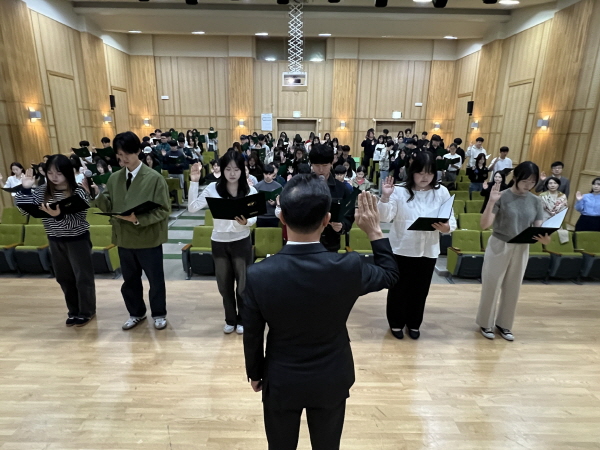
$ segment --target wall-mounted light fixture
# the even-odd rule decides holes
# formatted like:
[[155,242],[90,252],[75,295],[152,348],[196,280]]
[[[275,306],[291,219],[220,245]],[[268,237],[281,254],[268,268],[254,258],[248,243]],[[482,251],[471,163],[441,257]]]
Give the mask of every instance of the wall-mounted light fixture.
[[103,116],[103,120],[105,124],[111,123],[112,121],[112,116],[108,115],[109,114],[104,114]]
[[402,112],[398,111],[393,111],[392,114],[392,119],[401,119],[402,117]]
[[476,121],[471,123],[471,128],[474,129],[479,129],[479,123]]
[[433,127],[433,129],[437,131],[437,129],[438,131],[441,127],[439,122],[434,122]]
[[537,123],[537,127],[541,128],[544,130],[546,130],[549,126],[549,118],[548,116],[546,117],[538,120]]
[[145,118],[143,121],[144,126],[149,127],[151,126],[151,122],[149,118]]
[[342,121],[344,120],[340,121],[340,127],[341,129],[345,129],[346,127],[346,121]]
[[239,121],[238,119],[238,126],[242,128],[245,126],[245,122],[244,119],[240,119]]
[[29,114],[29,118],[32,123],[35,123],[36,121],[41,119],[42,117],[41,111],[38,111],[33,108],[34,107],[29,107],[31,108],[28,108]]
[[292,117],[295,118],[300,118],[301,116],[301,111],[293,111]]

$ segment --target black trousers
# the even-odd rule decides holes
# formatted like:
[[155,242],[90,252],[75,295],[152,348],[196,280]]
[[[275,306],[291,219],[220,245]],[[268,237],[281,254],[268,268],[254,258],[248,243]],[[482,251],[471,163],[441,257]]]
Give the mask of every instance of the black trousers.
[[96,298],[93,263],[91,253],[92,245],[88,234],[85,239],[70,241],[59,241],[49,240],[51,258],[57,281],[64,293],[69,316],[91,318],[96,312]]
[[[311,442],[312,450],[339,450],[345,415],[346,399],[339,404],[331,408],[306,408],[306,413]],[[301,418],[303,409],[289,410],[274,409],[267,403],[263,403],[265,428],[267,437],[269,450],[296,450],[298,443]]]
[[234,326],[242,324],[244,304],[242,295],[245,289],[246,279],[246,269],[252,262],[252,247],[251,236],[240,240],[229,242],[223,242],[211,241],[213,257],[215,264],[215,274],[219,292],[222,296],[225,313],[225,318],[226,324]]
[[428,295],[435,266],[436,258],[416,257],[410,257],[395,255],[399,270],[402,275],[400,280],[395,286],[388,290],[387,301],[387,317],[390,328],[397,328],[401,329],[405,326],[410,329],[414,329],[418,330],[422,324],[426,300]]
[[147,311],[143,296],[142,271],[146,274],[150,285],[149,300],[152,316],[154,318],[166,317],[166,290],[163,263],[163,252],[162,245],[153,248],[139,249],[128,249],[118,246],[123,278],[123,283],[121,290],[128,311],[131,317],[144,317]]

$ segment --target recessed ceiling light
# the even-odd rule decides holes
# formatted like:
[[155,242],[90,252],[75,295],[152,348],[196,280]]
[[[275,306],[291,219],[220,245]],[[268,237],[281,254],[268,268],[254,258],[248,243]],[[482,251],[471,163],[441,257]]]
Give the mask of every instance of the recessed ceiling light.
[[413,0],[413,2],[420,3],[431,3],[431,0]]
[[320,33],[319,36],[324,37],[329,37],[332,35],[329,33]]
[[499,3],[505,5],[516,5],[520,3],[520,1],[516,0],[500,0]]
[[254,34],[257,36],[268,36],[268,33],[266,32],[259,32]]
[[447,35],[449,36],[444,36],[444,39],[447,39],[452,40],[459,39],[455,36],[453,36]]
[[312,62],[322,62],[323,60],[322,58],[316,57],[309,60]]
[[276,58],[272,57],[266,57],[265,60],[271,62],[276,61]]
[[130,30],[129,33],[138,34],[142,33],[142,31],[136,30]]
[[192,33],[192,34],[197,35],[202,35],[206,33],[203,31],[195,31],[193,32]]

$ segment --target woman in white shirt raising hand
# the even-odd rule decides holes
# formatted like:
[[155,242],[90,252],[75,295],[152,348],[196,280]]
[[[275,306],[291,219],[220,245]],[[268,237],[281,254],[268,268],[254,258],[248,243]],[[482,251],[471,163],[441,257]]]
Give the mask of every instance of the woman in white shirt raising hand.
[[[214,225],[211,238],[212,251],[215,264],[215,271],[218,289],[223,298],[225,313],[225,320],[224,333],[229,334],[235,330],[238,334],[243,334],[243,300],[242,296],[246,282],[246,269],[252,262],[252,244],[250,234],[250,227],[256,222],[257,218],[246,219],[242,216],[231,220],[214,219]],[[188,196],[189,201],[188,210],[194,212],[207,207],[207,197],[231,199],[244,197],[257,193],[256,188],[248,186],[245,174],[245,159],[241,154],[234,151],[228,151],[220,160],[220,168],[222,175],[216,182],[210,184],[199,194],[200,167],[198,163],[193,165],[190,174],[190,186]]]
[[393,336],[401,340],[404,336],[403,329],[406,325],[409,336],[413,339],[419,339],[426,299],[428,295],[437,258],[440,252],[439,241],[440,233],[450,233],[456,229],[456,222],[452,211],[448,223],[433,223],[431,231],[409,231],[408,229],[413,222],[441,205],[451,197],[447,189],[438,183],[436,177],[437,171],[434,156],[429,152],[420,152],[415,155],[413,163],[408,167],[407,182],[394,187],[393,177],[388,177],[382,187],[382,194],[378,207],[382,222],[393,222],[389,238],[403,281],[399,282],[387,292],[387,318]]

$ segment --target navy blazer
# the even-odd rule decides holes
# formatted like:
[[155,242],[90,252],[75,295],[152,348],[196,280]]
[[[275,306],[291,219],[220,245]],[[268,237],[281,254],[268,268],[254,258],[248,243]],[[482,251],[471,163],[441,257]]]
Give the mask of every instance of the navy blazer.
[[[355,381],[354,366],[346,322],[358,296],[392,287],[398,281],[399,271],[389,241],[385,238],[372,242],[374,264],[367,263],[355,252],[341,254],[329,252],[322,244],[286,245],[280,252],[248,268],[244,302],[244,347],[247,375],[250,380],[263,380],[263,400],[281,409],[292,409],[308,407],[322,408],[335,406],[348,397],[350,388]],[[265,325],[269,325],[265,351],[264,346]]]

